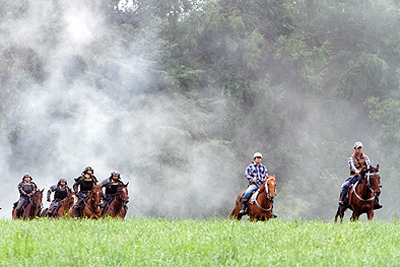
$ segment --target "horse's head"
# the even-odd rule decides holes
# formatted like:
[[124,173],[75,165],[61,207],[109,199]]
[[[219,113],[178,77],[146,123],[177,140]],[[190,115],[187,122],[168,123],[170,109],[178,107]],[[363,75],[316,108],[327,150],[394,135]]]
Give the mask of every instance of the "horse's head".
[[128,188],[129,181],[127,184],[123,185],[120,186],[117,191],[116,196],[117,201],[121,203],[123,205],[127,205],[129,201]]
[[372,165],[368,168],[363,168],[361,172],[360,173],[361,177],[366,180],[366,183],[370,190],[377,196],[379,196],[381,193],[380,175],[379,172],[379,164],[375,167],[372,166]]
[[39,190],[35,192],[32,196],[32,203],[35,208],[40,208],[42,207],[43,193],[44,189],[40,190]]
[[101,204],[102,189],[102,185],[100,184],[98,185],[93,185],[93,187],[91,191],[90,192],[90,199],[92,203],[96,206],[100,206]]
[[268,175],[266,181],[260,186],[260,190],[262,193],[264,190],[267,197],[269,200],[273,200],[276,195],[276,182],[275,175]]

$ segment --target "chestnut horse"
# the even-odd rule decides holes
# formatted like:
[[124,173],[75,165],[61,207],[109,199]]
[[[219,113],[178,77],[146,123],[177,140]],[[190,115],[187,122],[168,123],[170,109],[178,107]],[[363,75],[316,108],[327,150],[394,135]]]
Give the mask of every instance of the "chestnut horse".
[[[93,186],[92,190],[88,190],[87,197],[88,198],[84,199],[84,206],[81,212],[83,218],[91,218],[96,219],[101,218],[102,212],[101,207],[102,187],[101,183],[97,185],[93,185]],[[73,205],[70,209],[70,216],[73,217],[77,217],[74,206]]]
[[75,193],[71,191],[70,191],[66,197],[62,200],[60,201],[61,203],[59,207],[55,210],[53,212],[50,216],[48,213],[48,208],[43,209],[41,213],[41,217],[49,217],[56,218],[65,217],[65,216],[73,205],[75,201]]
[[[26,219],[32,219],[40,216],[40,214],[42,207],[42,203],[43,193],[44,189],[37,191],[33,193],[29,200],[28,204],[24,207],[21,208],[21,214],[19,218]],[[12,219],[17,219],[16,209],[13,209],[12,214]]]
[[[276,190],[276,182],[275,175],[267,176],[266,181],[260,186],[258,190],[258,194],[253,204],[252,202],[253,196],[257,191],[254,192],[248,203],[248,214],[251,221],[258,220],[265,221],[271,218],[273,206],[272,201],[274,199]],[[244,192],[247,190],[242,190],[237,197],[235,202],[235,206],[229,216],[229,219],[234,219],[241,220],[243,215],[240,215],[239,212],[241,209]]]
[[[368,220],[372,220],[374,216],[374,208],[375,196],[379,196],[381,192],[380,178],[379,169],[379,164],[375,167],[371,166],[368,168],[363,168],[359,174],[360,178],[350,189],[349,192],[348,208],[353,211],[351,218],[351,220],[358,220],[361,214],[366,213]],[[339,216],[341,221],[343,220],[344,214],[348,207],[342,207],[340,205],[334,219],[336,223]]]
[[105,207],[104,212],[104,216],[118,217],[124,219],[126,214],[127,205],[129,201],[128,190],[127,186],[128,188],[129,181],[126,185],[122,185],[118,187],[115,197],[111,202],[110,204]]

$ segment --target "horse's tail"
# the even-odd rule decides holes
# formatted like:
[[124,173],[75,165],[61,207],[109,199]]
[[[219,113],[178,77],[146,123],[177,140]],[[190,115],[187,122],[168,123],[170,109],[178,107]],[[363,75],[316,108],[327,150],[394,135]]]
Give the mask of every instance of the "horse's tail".
[[230,219],[236,219],[240,220],[239,214],[240,210],[240,206],[242,197],[244,192],[244,190],[238,194],[238,195],[235,200],[235,205],[233,209],[228,217]]

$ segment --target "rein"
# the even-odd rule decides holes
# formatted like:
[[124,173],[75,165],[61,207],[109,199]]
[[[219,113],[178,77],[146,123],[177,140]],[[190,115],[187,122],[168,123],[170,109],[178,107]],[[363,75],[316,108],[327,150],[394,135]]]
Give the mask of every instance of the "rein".
[[[272,201],[270,194],[269,196],[268,187],[269,186],[265,186],[265,195],[267,199],[268,199],[270,203],[270,207],[268,208],[263,208],[258,202],[256,197],[255,202],[256,206],[262,210],[267,212],[268,211],[272,210],[272,204],[271,199]],[[268,178],[265,183],[267,185],[268,181],[271,180],[276,180],[273,178]]]
[[[376,172],[372,173],[366,173],[365,176],[367,176],[367,183],[364,182],[364,179],[359,179],[353,187],[354,188],[353,192],[357,198],[361,201],[362,201],[366,202],[371,201],[375,199],[375,193],[371,186],[370,185],[370,177],[372,176],[379,175],[379,172]],[[372,197],[368,199],[364,199],[360,196],[357,194],[356,189],[358,184],[360,180],[373,194],[373,196]]]
[[[86,207],[93,213],[99,213],[101,212],[101,208],[99,211],[96,211],[91,208],[88,203],[88,199],[87,198],[84,201],[85,208]],[[97,203],[92,199],[95,197],[91,196],[88,198],[90,198],[95,206],[99,206],[101,205]]]
[[[120,190],[119,190],[115,196],[115,197],[112,202],[108,205],[108,209],[112,211],[118,211],[121,209],[112,208],[111,205],[114,201],[122,208],[126,207],[128,201],[121,198],[123,197],[119,196],[121,195],[123,189],[122,189]],[[120,198],[121,200],[122,201],[118,201],[117,198]]]
[[[30,204],[31,204],[34,210],[34,216],[38,216],[43,206],[43,203],[39,204],[41,205],[36,204],[35,199],[32,195],[29,199],[29,200],[28,204],[24,207],[23,208],[26,213],[26,207]],[[36,197],[36,192],[35,195]]]

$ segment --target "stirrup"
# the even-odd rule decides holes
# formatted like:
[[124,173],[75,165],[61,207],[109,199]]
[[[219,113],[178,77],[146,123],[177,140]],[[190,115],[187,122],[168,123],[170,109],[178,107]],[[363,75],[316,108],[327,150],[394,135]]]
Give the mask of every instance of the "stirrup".
[[248,210],[246,209],[242,209],[239,211],[239,215],[246,215],[248,212]]

